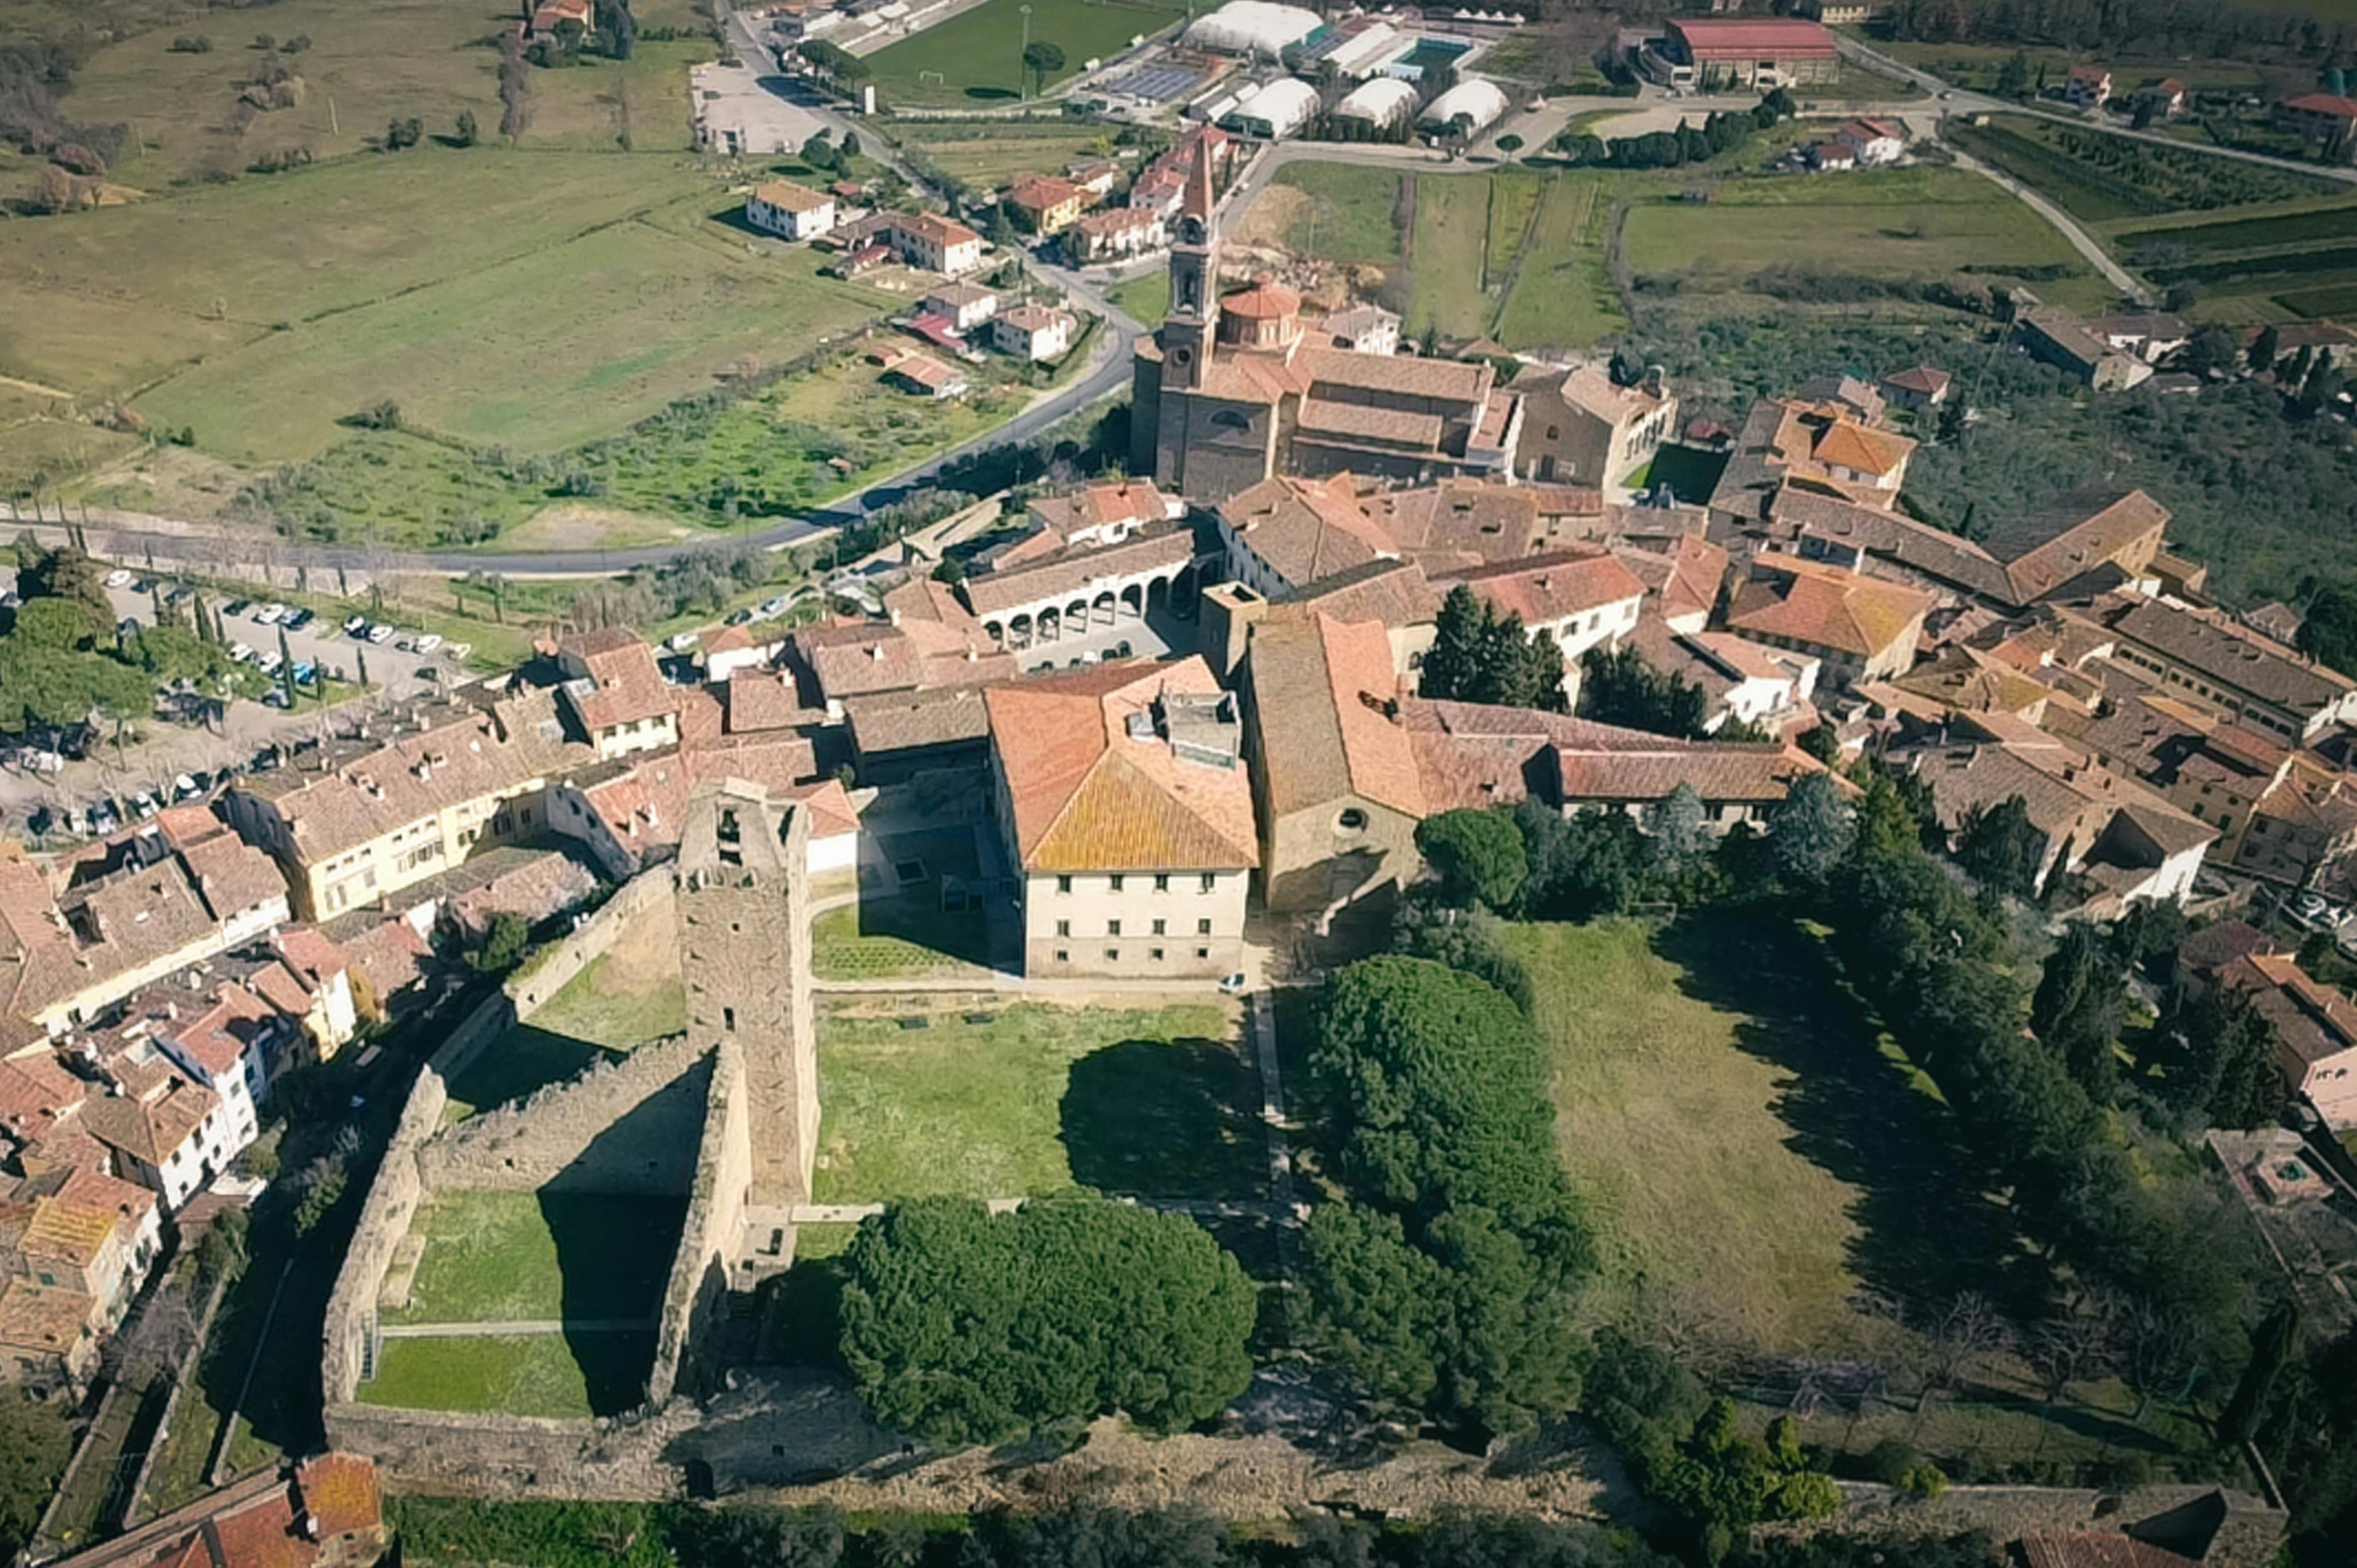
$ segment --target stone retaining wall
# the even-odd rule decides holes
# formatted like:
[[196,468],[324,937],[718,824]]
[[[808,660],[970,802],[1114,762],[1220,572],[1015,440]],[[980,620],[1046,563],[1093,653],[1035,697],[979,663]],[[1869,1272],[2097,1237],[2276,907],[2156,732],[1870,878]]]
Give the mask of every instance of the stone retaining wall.
[[729,1260],[742,1229],[745,1194],[751,1180],[748,1097],[740,1049],[733,1039],[724,1038],[715,1053],[689,1208],[661,1311],[656,1352],[648,1389],[649,1404],[661,1408],[683,1381],[692,1392],[708,1385],[716,1325],[729,1289]]
[[2157,1485],[2124,1491],[2021,1487],[1953,1487],[1934,1501],[1909,1498],[1880,1484],[1844,1482],[1842,1510],[1824,1520],[1760,1527],[1757,1535],[1802,1537],[1821,1533],[1875,1538],[1942,1537],[1981,1530],[2001,1543],[2031,1532],[2134,1531],[2141,1537],[2166,1544],[2177,1526],[2201,1530],[2223,1515],[2204,1560],[2205,1568],[2263,1568],[2272,1561],[2286,1534],[2288,1515],[2260,1498],[2206,1485]]
[[523,1101],[478,1113],[432,1137],[416,1153],[419,1174],[428,1189],[565,1190],[620,1194],[678,1195],[689,1190],[703,1125],[707,1087],[686,1036],[676,1036],[596,1065],[574,1079],[544,1087]]

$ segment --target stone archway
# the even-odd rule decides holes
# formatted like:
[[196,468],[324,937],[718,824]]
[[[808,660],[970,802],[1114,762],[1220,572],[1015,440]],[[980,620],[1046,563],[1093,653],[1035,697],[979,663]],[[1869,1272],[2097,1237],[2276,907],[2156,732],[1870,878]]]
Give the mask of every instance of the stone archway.
[[1133,583],[1122,589],[1119,596],[1121,608],[1121,618],[1135,620],[1142,618],[1145,612],[1146,603],[1146,590],[1140,584]]
[[1028,649],[1034,639],[1036,628],[1030,614],[1021,613],[1015,616],[1009,623],[1009,633],[1012,647],[1017,650]]
[[1087,600],[1081,598],[1075,598],[1065,606],[1062,613],[1063,624],[1074,635],[1084,635],[1090,628],[1090,614]]
[[996,620],[984,622],[984,631],[995,645],[1005,646],[1006,639],[1006,628]]
[[1109,627],[1115,624],[1119,618],[1118,605],[1114,592],[1109,588],[1097,594],[1092,602],[1090,624],[1092,629],[1100,625]]
[[1055,642],[1060,639],[1062,628],[1060,613],[1053,607],[1049,607],[1038,613],[1038,641],[1043,644]]

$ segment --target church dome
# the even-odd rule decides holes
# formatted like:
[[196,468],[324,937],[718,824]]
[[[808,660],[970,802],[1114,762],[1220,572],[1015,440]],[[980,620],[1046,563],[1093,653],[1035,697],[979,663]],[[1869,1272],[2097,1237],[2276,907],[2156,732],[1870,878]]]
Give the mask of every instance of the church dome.
[[1224,342],[1249,348],[1280,348],[1296,335],[1297,316],[1301,302],[1297,293],[1275,282],[1272,275],[1264,272],[1244,288],[1223,296],[1219,303],[1220,336]]

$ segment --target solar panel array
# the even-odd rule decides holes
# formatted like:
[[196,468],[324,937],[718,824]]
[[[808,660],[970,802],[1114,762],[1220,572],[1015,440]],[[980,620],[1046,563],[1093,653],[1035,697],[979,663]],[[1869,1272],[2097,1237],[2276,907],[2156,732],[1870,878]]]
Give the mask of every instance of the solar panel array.
[[1205,80],[1205,72],[1186,68],[1158,64],[1139,67],[1107,83],[1106,91],[1156,102],[1171,102],[1189,92]]

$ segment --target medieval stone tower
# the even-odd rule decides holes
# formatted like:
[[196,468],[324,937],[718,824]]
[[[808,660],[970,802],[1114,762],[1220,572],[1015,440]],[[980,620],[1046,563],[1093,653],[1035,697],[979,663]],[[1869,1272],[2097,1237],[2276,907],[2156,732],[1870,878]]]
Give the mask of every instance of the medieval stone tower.
[[744,1089],[743,1238],[736,1284],[785,1267],[791,1260],[791,1208],[809,1201],[819,1122],[807,908],[807,812],[791,802],[775,800],[760,787],[734,779],[699,782],[690,798],[678,862],[678,925],[689,1036],[741,1068]]

